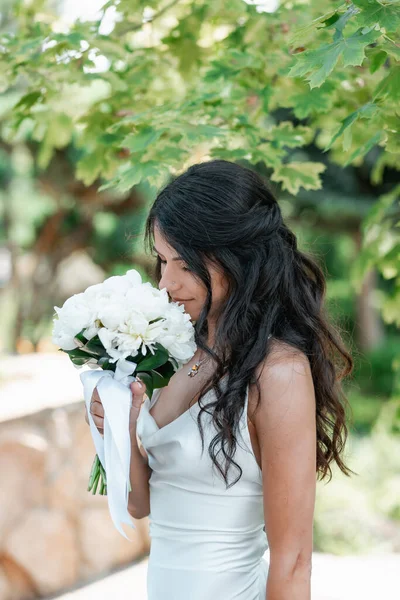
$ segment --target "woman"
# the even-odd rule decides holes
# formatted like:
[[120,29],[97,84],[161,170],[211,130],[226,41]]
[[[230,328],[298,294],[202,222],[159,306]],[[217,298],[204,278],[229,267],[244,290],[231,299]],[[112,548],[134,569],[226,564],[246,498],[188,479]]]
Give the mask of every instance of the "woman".
[[[309,600],[316,477],[332,476],[330,464],[334,461],[345,474],[351,473],[341,458],[347,436],[345,399],[339,381],[352,370],[352,360],[324,312],[325,279],[314,259],[297,249],[296,237],[283,222],[279,205],[263,179],[255,172],[228,161],[216,160],[192,166],[161,190],[148,215],[145,240],[156,256],[156,277],[160,289],[166,288],[172,301],[181,302],[195,324],[197,351],[190,361],[174,374],[167,387],[156,390],[149,400],[139,382],[132,384],[131,436],[132,444],[130,511],[135,518],[150,517],[151,547],[148,568],[148,600]],[[95,395],[91,410],[99,429],[102,425],[102,409]],[[262,557],[269,545],[269,563]]]

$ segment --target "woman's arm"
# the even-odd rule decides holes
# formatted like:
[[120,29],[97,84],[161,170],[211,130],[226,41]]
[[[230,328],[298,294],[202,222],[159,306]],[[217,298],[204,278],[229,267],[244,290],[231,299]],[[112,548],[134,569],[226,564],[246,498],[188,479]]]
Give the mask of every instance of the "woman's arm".
[[135,519],[141,519],[149,515],[150,511],[150,498],[149,481],[152,471],[148,464],[148,458],[146,453],[142,446],[139,447],[136,431],[136,422],[130,426],[131,446],[130,481],[132,490],[129,494],[128,499],[128,511]]
[[270,565],[266,591],[266,600],[310,600],[313,535],[313,520],[316,486],[316,416],[314,388],[309,363],[304,354],[299,351],[283,350],[278,354],[273,351],[261,367],[259,380],[261,391],[260,405],[253,418],[260,445],[263,481],[265,525],[270,549]]
[[[140,412],[145,391],[145,388],[139,389],[137,382],[131,383],[132,403],[129,420],[129,428],[131,444],[130,477],[131,491],[128,497],[128,505],[127,510],[134,518],[141,519],[150,514],[150,500],[149,481],[152,471],[148,464],[148,455],[139,443],[139,439],[136,432],[137,420]],[[104,409],[96,387],[93,392],[91,404],[91,413],[95,424],[102,436],[104,433]],[[85,406],[85,420],[89,425],[89,419]]]

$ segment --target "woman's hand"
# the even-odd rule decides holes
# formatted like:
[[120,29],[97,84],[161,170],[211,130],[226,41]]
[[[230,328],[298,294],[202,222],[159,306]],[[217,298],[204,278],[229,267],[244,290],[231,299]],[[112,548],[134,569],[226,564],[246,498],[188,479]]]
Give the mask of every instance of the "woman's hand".
[[131,383],[130,387],[132,394],[132,404],[130,414],[129,426],[131,431],[133,427],[136,428],[136,422],[138,418],[141,408],[141,406],[146,396],[147,397],[146,391],[146,387],[142,380],[137,377],[137,381]]
[[[130,384],[130,388],[132,395],[132,402],[129,421],[129,430],[132,431],[136,426],[136,422],[140,412],[140,409],[146,394],[146,387],[138,377],[136,381]],[[97,428],[100,434],[104,436],[104,408],[98,393],[97,388],[95,388],[93,392],[90,404],[90,412]],[[85,409],[85,420],[89,425],[89,420],[86,406]]]

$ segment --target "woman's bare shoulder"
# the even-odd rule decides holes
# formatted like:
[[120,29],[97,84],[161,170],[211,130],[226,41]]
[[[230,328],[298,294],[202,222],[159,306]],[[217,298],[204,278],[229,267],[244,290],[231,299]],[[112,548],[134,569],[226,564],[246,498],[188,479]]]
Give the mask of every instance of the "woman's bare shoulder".
[[271,371],[275,371],[284,368],[285,370],[290,366],[302,369],[302,372],[309,371],[310,367],[309,359],[303,351],[282,340],[276,338],[272,338],[270,344],[270,350],[265,358],[258,367],[258,375],[262,373],[264,370]]
[[300,376],[304,377],[312,384],[312,377],[310,363],[308,357],[299,349],[294,347],[290,344],[279,339],[273,338],[270,342],[269,352],[256,369],[255,375],[259,386],[255,383],[250,386],[249,391],[249,401],[252,415],[257,412],[258,402],[258,389],[269,397],[272,387],[280,386],[286,382]]

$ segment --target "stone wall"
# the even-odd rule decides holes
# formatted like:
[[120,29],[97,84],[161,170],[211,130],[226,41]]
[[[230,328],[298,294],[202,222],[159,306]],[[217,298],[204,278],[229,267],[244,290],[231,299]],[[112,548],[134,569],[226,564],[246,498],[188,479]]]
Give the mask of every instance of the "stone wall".
[[126,530],[132,542],[125,540],[113,526],[109,513],[106,497],[87,493],[88,477],[95,452],[89,428],[84,419],[84,402],[77,402],[65,406],[45,409],[16,419],[0,422],[0,600],[18,600],[41,597],[57,593],[106,573],[149,553],[148,519],[133,520],[137,530]]

